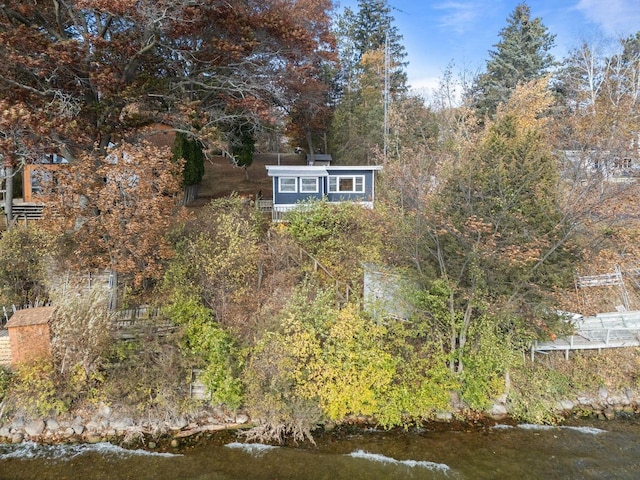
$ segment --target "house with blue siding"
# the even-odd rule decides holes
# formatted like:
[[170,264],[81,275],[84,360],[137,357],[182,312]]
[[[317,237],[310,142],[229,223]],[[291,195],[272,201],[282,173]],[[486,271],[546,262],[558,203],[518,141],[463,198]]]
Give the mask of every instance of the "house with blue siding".
[[268,165],[266,169],[273,182],[273,220],[281,219],[283,213],[294,209],[302,202],[313,200],[323,200],[334,203],[347,201],[356,202],[372,209],[375,196],[375,174],[383,168],[379,166],[324,166],[320,165],[292,166]]

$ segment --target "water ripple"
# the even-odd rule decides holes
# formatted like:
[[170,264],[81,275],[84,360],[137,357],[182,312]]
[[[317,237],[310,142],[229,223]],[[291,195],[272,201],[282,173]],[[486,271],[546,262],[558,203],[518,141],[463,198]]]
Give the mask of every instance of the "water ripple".
[[379,454],[374,454],[361,450],[357,450],[347,455],[354,458],[359,458],[377,462],[398,465],[402,465],[414,468],[415,467],[419,467],[434,470],[447,471],[450,469],[449,465],[426,461],[406,460],[399,460]]
[[605,430],[593,427],[562,426],[536,425],[538,424],[519,424],[518,428],[529,430],[538,431],[558,430],[559,429],[570,430],[575,431],[581,433],[595,435],[604,433],[608,432]]
[[262,455],[271,450],[279,448],[280,447],[275,446],[257,443],[247,443],[233,442],[225,445],[227,448],[231,448],[244,450],[251,454],[256,455]]
[[41,459],[67,461],[80,456],[88,454],[95,453],[106,456],[118,456],[122,457],[133,456],[149,456],[172,457],[181,455],[168,453],[154,452],[150,452],[142,449],[130,450],[105,442],[93,444],[55,445],[41,445],[34,442],[26,442],[18,444],[0,446],[0,460],[11,459]]

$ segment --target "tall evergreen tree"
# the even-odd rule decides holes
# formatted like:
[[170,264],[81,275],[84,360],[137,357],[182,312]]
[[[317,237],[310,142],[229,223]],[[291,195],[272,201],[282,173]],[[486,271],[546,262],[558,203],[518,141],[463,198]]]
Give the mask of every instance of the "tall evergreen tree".
[[407,78],[404,69],[407,65],[405,48],[402,42],[403,37],[393,23],[395,18],[391,15],[391,9],[386,0],[358,0],[358,12],[353,11],[349,8],[345,8],[344,13],[338,20],[337,36],[339,40],[340,59],[343,69],[343,86],[352,87],[349,83],[349,79],[355,79],[361,73],[363,68],[361,62],[364,55],[368,52],[384,49],[387,41],[391,59],[391,89],[395,92],[405,92]]
[[500,31],[501,41],[495,45],[496,49],[489,52],[490,58],[487,62],[486,73],[479,76],[471,94],[474,98],[474,103],[482,115],[494,115],[498,105],[507,101],[517,85],[539,78],[548,72],[555,60],[549,52],[554,45],[555,35],[550,34],[540,18],[531,18],[530,6],[522,2],[514,10],[507,19],[507,26]]
[[[384,114],[385,86],[390,99],[398,99],[406,93],[407,87],[405,49],[401,42],[402,37],[393,23],[394,19],[389,6],[386,0],[359,0],[357,13],[347,7],[338,21],[337,36],[342,70],[339,81],[341,92],[332,123],[330,138],[331,150],[338,161],[344,159],[353,164],[365,164],[370,162],[376,149],[382,150],[384,141]],[[388,85],[385,77],[388,72]],[[389,55],[387,61],[385,49]]]
[[204,155],[202,143],[195,139],[189,137],[182,132],[177,132],[172,150],[172,157],[174,161],[178,161],[179,159],[183,159],[185,163],[183,167],[182,180],[182,186],[194,185],[199,183],[202,179],[204,175]]
[[[569,243],[574,227],[573,218],[562,209],[564,197],[560,188],[558,163],[553,154],[550,121],[544,114],[551,107],[553,99],[544,78],[517,88],[493,120],[487,121],[477,142],[458,145],[461,151],[458,159],[440,167],[422,152],[407,157],[402,169],[394,161],[386,174],[402,176],[385,182],[388,196],[403,213],[402,222],[392,233],[398,245],[396,251],[414,265],[426,288],[425,303],[418,306],[420,311],[429,312],[427,321],[431,337],[443,339],[442,350],[451,352],[450,367],[460,371],[466,361],[468,367],[474,368],[468,356],[473,349],[481,350],[482,332],[477,327],[484,322],[501,338],[524,343],[559,326],[552,313],[553,291],[570,283],[572,266],[576,253]],[[442,301],[438,310],[434,296]],[[447,155],[443,150],[435,156]]]
[[250,167],[253,161],[253,157],[255,150],[255,143],[254,126],[248,121],[238,122],[233,125],[230,134],[231,144],[231,148],[234,159],[236,165],[244,169],[246,179],[249,180],[247,167]]

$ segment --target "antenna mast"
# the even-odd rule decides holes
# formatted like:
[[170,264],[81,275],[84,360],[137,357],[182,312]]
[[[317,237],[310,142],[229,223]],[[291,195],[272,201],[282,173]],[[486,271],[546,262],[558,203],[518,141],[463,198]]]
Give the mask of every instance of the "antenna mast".
[[383,139],[384,145],[383,149],[384,161],[387,162],[389,125],[388,124],[389,105],[390,99],[390,59],[389,44],[388,31],[385,35],[384,62],[384,90],[383,94],[384,108],[383,135]]

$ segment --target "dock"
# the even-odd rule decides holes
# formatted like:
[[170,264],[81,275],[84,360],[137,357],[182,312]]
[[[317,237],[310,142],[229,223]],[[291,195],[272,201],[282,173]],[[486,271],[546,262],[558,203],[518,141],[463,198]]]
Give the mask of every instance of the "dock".
[[563,351],[567,359],[571,350],[598,350],[610,348],[640,347],[640,311],[630,311],[628,312],[619,312],[601,313],[591,317],[576,316],[570,320],[574,327],[574,334],[567,337],[558,338],[554,341],[534,342],[531,348],[531,358],[534,359],[536,353],[546,353],[556,351]]

